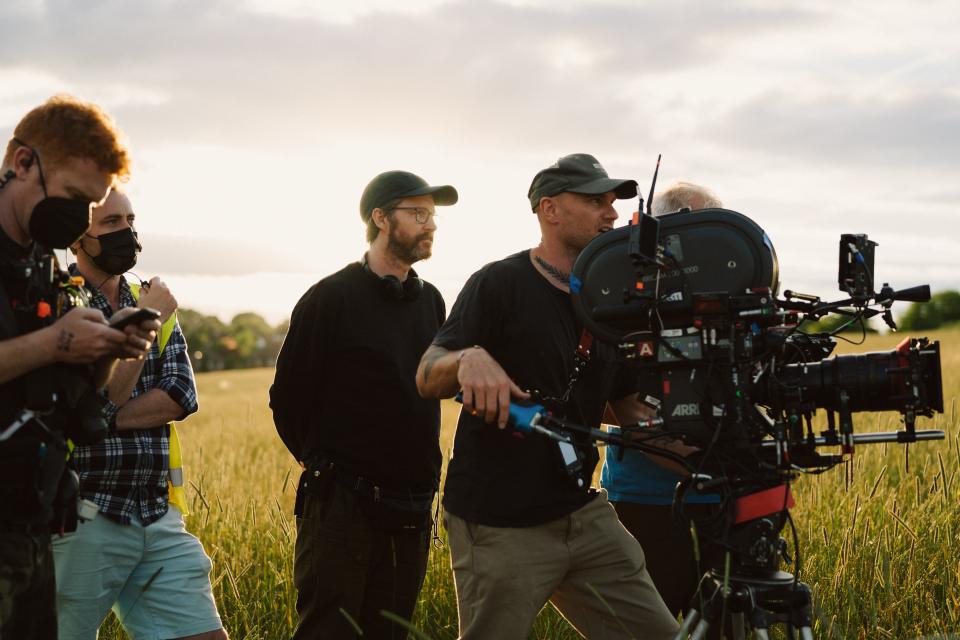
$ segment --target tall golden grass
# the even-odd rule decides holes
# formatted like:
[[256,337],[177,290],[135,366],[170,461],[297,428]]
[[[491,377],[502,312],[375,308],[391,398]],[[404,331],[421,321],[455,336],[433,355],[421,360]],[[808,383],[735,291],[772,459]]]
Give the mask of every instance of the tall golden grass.
[[[860,446],[850,475],[840,468],[817,477],[806,477],[796,484],[797,505],[793,512],[798,528],[802,557],[802,578],[812,586],[817,608],[816,637],[869,639],[932,636],[960,631],[960,480],[957,476],[960,448],[956,401],[960,391],[960,353],[955,348],[960,330],[929,332],[942,343],[946,412],[932,420],[922,420],[920,428],[941,428],[949,434],[946,441],[903,446],[893,445]],[[201,410],[180,427],[192,506],[187,527],[202,540],[213,561],[212,581],[225,626],[234,640],[277,640],[289,637],[296,623],[292,563],[295,529],[292,507],[298,468],[277,437],[266,401],[273,370],[243,370],[199,375]],[[447,549],[435,547],[413,624],[429,638],[456,638],[457,627],[455,596]],[[550,640],[579,637],[549,605],[542,612],[530,637]],[[896,415],[859,413],[855,419],[858,431],[897,429]],[[458,409],[454,403],[444,403],[441,445],[447,459],[451,450]],[[874,336],[862,347],[841,347],[847,352],[890,348],[900,336]],[[100,636],[109,639],[125,637],[112,616]]]

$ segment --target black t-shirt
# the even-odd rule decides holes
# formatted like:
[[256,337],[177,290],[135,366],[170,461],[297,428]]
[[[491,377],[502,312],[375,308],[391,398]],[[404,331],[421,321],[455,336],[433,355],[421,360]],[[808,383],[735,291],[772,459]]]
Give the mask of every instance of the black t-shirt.
[[[551,285],[533,266],[527,250],[485,266],[470,278],[433,343],[451,351],[475,345],[483,346],[522,389],[537,389],[546,396],[562,397],[570,378],[576,348],[582,331],[568,294]],[[519,436],[461,411],[444,491],[444,507],[455,515],[469,521],[492,526],[518,527],[538,525],[567,515],[591,500],[591,492],[577,487],[564,470],[556,442],[540,435]],[[568,421],[591,427],[598,427],[607,400],[622,397],[631,392],[631,379],[619,373],[612,349],[594,340],[590,361],[579,379],[565,413]],[[596,449],[588,443],[583,443],[587,479],[599,461]]]
[[[57,492],[56,488],[65,465],[66,445],[61,436],[44,431],[35,422],[29,422],[7,440],[0,443],[0,525],[35,525],[49,522],[53,513],[51,505]],[[19,321],[13,306],[25,304],[27,296],[27,283],[22,274],[22,269],[13,269],[14,265],[28,259],[33,246],[21,247],[0,229],[0,340],[13,339],[22,333]],[[27,388],[26,375],[0,384],[0,430],[6,430],[21,414],[26,402]],[[61,423],[62,413],[44,417],[44,421],[55,430]]]
[[278,432],[291,453],[300,461],[324,457],[357,475],[361,475],[391,490],[431,490],[437,486],[441,462],[439,443],[440,402],[419,397],[415,377],[419,361],[446,315],[444,303],[436,288],[425,282],[416,300],[398,300],[385,293],[379,277],[364,270],[360,263],[354,263],[323,279],[308,290],[294,308],[290,328],[278,359],[276,378],[271,390],[271,406]]
[[[32,246],[23,247],[15,242],[0,228],[0,337],[0,340],[5,340],[18,336],[20,332],[13,308],[14,301],[21,301],[25,298],[26,281],[21,278],[11,277],[13,264],[25,260],[30,254]],[[0,385],[0,429],[5,428],[23,407],[23,378],[18,378]]]

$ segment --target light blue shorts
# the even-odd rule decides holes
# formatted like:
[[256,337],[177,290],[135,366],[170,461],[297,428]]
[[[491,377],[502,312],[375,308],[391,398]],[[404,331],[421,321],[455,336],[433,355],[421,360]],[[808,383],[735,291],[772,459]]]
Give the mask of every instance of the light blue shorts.
[[212,564],[198,539],[186,531],[180,511],[171,507],[161,519],[147,526],[137,523],[121,525],[101,514],[89,522],[80,523],[76,532],[52,538],[56,573],[59,638],[63,640],[95,640],[99,627],[111,608],[133,640],[165,640],[218,630],[222,625],[212,594],[209,576]]

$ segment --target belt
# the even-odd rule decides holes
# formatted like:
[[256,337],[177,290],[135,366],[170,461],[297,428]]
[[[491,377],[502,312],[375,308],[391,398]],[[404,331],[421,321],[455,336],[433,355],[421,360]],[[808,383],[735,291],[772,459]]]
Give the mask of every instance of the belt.
[[412,491],[385,487],[366,477],[351,472],[334,462],[327,459],[312,460],[307,466],[307,471],[316,478],[325,473],[333,473],[338,483],[353,492],[371,500],[400,508],[413,510],[430,509],[435,495],[436,489]]

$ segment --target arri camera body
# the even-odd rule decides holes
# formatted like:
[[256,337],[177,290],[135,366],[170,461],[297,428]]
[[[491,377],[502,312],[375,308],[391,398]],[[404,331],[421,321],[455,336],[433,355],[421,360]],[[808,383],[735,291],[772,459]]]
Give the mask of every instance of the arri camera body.
[[[748,217],[723,208],[678,212],[656,218],[637,213],[630,225],[600,235],[582,251],[571,272],[571,291],[575,313],[593,337],[609,343],[649,381],[640,394],[658,416],[642,424],[623,426],[620,435],[592,433],[593,438],[618,447],[662,454],[686,468],[690,474],[677,485],[673,513],[685,523],[684,496],[691,488],[720,496],[714,515],[692,521],[699,537],[716,541],[730,551],[730,567],[709,568],[678,638],[700,638],[727,613],[734,614],[741,633],[746,625],[764,639],[768,627],[781,622],[804,638],[813,638],[810,589],[795,576],[779,569],[788,556],[781,530],[791,521],[789,483],[802,473],[820,473],[850,458],[857,443],[910,442],[944,438],[942,430],[916,430],[916,418],[943,411],[939,345],[924,338],[903,340],[895,350],[829,357],[836,343],[831,333],[805,333],[804,323],[838,313],[851,326],[878,315],[895,328],[890,308],[895,300],[929,301],[929,286],[896,291],[884,283],[878,292],[873,277],[875,243],[862,234],[844,234],[840,240],[838,284],[846,297],[829,303],[816,296],[780,291],[777,255],[767,234]],[[854,433],[854,414],[863,411],[899,411],[905,428],[892,433]],[[695,446],[699,452],[683,459],[656,446],[663,436]],[[812,418],[818,410],[826,410],[827,428],[817,433]],[[577,428],[555,420],[560,432]],[[549,415],[539,425],[550,425]]]
[[[895,300],[929,300],[928,286],[894,292],[887,284],[877,293],[872,283],[874,244],[864,235],[845,234],[841,239],[839,281],[850,298],[832,302],[788,291],[779,298],[779,270],[775,249],[764,231],[745,215],[722,209],[677,212],[657,218],[637,215],[636,223],[601,235],[584,249],[574,267],[571,280],[574,306],[579,318],[595,337],[616,345],[622,358],[654,373],[659,389],[648,398],[661,417],[663,429],[702,449],[765,459],[764,450],[773,450],[775,466],[783,469],[830,466],[839,460],[814,453],[817,446],[839,444],[849,454],[856,442],[884,439],[902,442],[939,437],[939,432],[916,432],[915,419],[943,409],[938,342],[906,339],[895,351],[829,357],[836,343],[829,333],[803,333],[803,323],[835,312],[848,317],[851,324],[881,314],[892,324],[889,308]],[[901,411],[906,430],[895,434],[853,434],[852,415],[857,411]],[[816,435],[810,421],[818,408],[827,410],[829,429]],[[717,459],[704,459],[704,465],[720,464]]]

